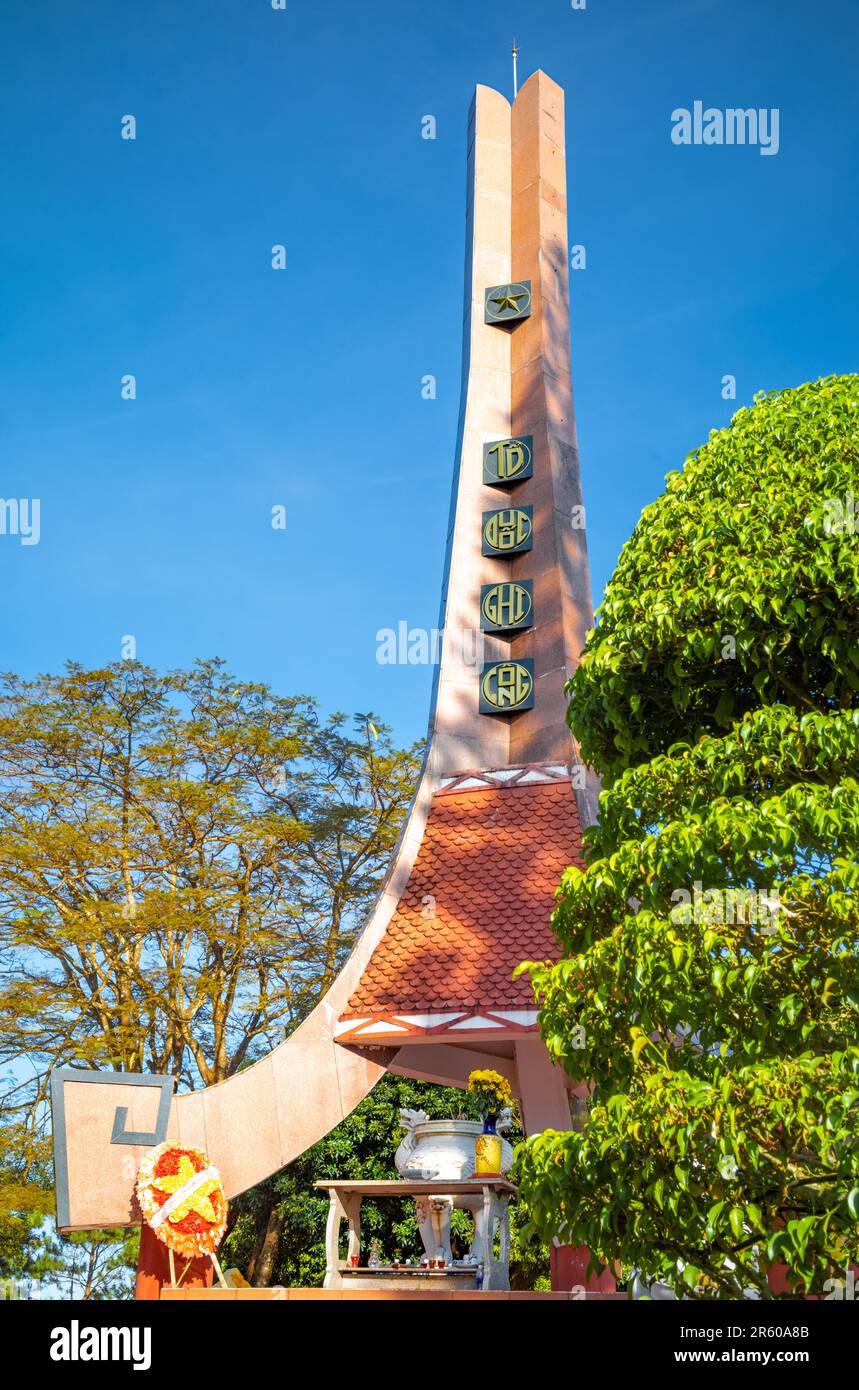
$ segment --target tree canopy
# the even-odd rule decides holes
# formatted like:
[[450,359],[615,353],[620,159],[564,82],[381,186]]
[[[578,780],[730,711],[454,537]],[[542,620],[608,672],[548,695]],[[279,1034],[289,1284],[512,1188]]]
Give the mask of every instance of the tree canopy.
[[337,974],[389,859],[420,770],[421,749],[397,750],[376,715],[321,718],[311,698],[278,696],[263,685],[238,681],[217,661],[162,675],[133,661],[28,680],[9,674],[0,678],[0,1058],[8,1067],[1,1117],[0,1237],[11,1245],[4,1265],[11,1270],[47,1206],[47,1080],[51,1066],[65,1065],[172,1074],[183,1087],[218,1083],[268,1050],[303,1019]]
[[585,1133],[545,1134],[527,1143],[521,1162],[523,1187],[541,1232],[556,1226],[604,1260],[666,1279],[695,1296],[739,1297],[749,1287],[768,1297],[767,1266],[784,1263],[794,1292],[815,1291],[857,1257],[859,1210],[859,905],[859,527],[852,522],[859,461],[859,379],[854,375],[760,397],[668,477],[665,493],[645,512],[622,554],[571,689],[570,727],[604,780],[599,822],[588,834],[588,867],[566,871],[554,920],[565,958],[529,966],[548,1048],[574,1077],[593,1083],[590,1117]]
[[722,735],[747,712],[780,704],[804,713],[854,708],[859,687],[859,656],[855,620],[859,575],[859,377],[831,377],[806,386],[761,397],[688,457],[682,471],[668,474],[665,493],[644,511],[632,537],[623,550],[599,611],[599,623],[575,676],[571,717],[584,756],[609,782],[631,765],[707,733]]

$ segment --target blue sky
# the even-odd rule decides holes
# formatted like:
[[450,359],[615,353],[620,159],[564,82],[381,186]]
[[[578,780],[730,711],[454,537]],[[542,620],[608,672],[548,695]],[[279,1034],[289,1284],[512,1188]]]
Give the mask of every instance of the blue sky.
[[[288,2],[280,12],[267,0],[88,0],[87,4],[6,0],[1,18],[4,217],[0,223],[4,294],[0,381],[0,496],[41,499],[41,542],[33,547],[0,535],[0,666],[26,673],[118,659],[124,634],[134,635],[139,658],[163,668],[218,654],[241,676],[316,695],[325,709],[376,711],[406,740],[425,732],[431,671],[376,663],[377,628],[436,623],[459,391],[466,116],[476,81],[510,90],[510,41],[520,42],[520,79],[540,65],[566,88],[571,241],[587,245],[588,269],[573,274],[573,366],[594,585],[597,599],[643,506],[660,492],[664,475],[737,408],[721,396],[723,375],[736,376],[738,406],[762,390],[857,368],[859,5],[842,0],[591,0],[579,11],[564,0],[445,0],[432,6]],[[780,152],[671,144],[671,111],[694,104],[780,109]],[[120,378],[136,374],[137,400],[120,399]],[[272,244],[286,245],[287,270],[271,270]],[[436,115],[438,139],[419,138],[423,115]],[[423,374],[437,376],[437,400],[420,398]],[[137,117],[137,140],[119,138],[123,115]],[[286,529],[271,529],[271,508],[286,507]]]

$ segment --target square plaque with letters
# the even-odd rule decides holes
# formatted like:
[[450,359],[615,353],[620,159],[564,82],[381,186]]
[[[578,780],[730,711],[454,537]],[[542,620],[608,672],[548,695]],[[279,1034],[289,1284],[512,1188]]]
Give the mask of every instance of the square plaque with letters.
[[480,597],[480,629],[487,632],[510,633],[531,627],[533,623],[533,597],[531,580],[507,581],[482,585]]
[[531,550],[533,546],[533,510],[531,506],[514,506],[483,512],[482,517],[482,554],[486,556],[507,557]]
[[503,439],[483,444],[483,481],[486,485],[500,487],[513,486],[533,475],[533,438],[528,436]]
[[479,712],[483,714],[512,714],[533,708],[534,702],[534,660],[530,659],[496,661],[483,665],[480,676]]

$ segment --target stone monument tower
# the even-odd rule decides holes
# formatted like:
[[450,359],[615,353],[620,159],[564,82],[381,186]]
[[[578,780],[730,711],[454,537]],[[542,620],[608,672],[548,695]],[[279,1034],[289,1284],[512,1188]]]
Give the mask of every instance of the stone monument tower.
[[[549,920],[562,870],[581,859],[581,828],[593,815],[594,797],[567,730],[565,684],[575,668],[593,619],[571,382],[564,109],[562,88],[538,70],[510,103],[494,89],[477,87],[469,118],[462,392],[440,624],[443,634],[433,694],[427,753],[420,784],[375,906],[339,978],[297,1032],[252,1067],[209,1089],[174,1096],[171,1078],[60,1069],[52,1075],[58,1220],[63,1230],[139,1222],[134,1193],[136,1166],[148,1146],[168,1137],[201,1146],[221,1171],[228,1197],[243,1192],[290,1162],[347,1116],[385,1071],[460,1086],[472,1068],[490,1066],[506,1075],[519,1098],[526,1132],[569,1127],[572,1084],[545,1052],[529,983],[511,976],[519,961],[558,955]],[[567,1275],[584,1283],[583,1258],[568,1258]]]

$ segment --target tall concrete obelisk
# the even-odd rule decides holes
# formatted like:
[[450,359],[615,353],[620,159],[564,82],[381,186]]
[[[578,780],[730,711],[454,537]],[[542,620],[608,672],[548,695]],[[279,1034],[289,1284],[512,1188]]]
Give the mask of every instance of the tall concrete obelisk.
[[[566,726],[564,683],[574,671],[593,617],[571,380],[569,290],[563,89],[539,70],[525,83],[512,106],[495,90],[478,86],[469,120],[469,169],[462,402],[441,622],[445,634],[431,725],[433,759],[437,772],[569,760],[572,748]],[[531,660],[534,664],[533,706],[508,717],[488,718],[480,712],[478,688],[469,665],[469,634],[481,630],[480,595],[487,584],[533,581],[533,624],[510,638],[484,633],[484,661]],[[511,554],[485,554],[481,517],[505,507],[531,510],[531,548]],[[501,489],[483,481],[483,452],[487,443],[511,438],[531,441],[531,476]],[[519,319],[485,322],[486,287],[528,283],[531,312]]]

